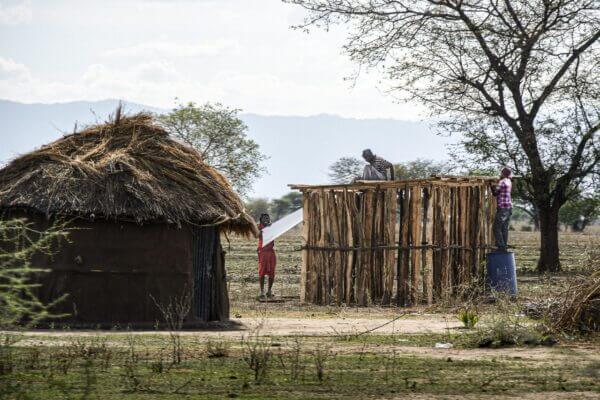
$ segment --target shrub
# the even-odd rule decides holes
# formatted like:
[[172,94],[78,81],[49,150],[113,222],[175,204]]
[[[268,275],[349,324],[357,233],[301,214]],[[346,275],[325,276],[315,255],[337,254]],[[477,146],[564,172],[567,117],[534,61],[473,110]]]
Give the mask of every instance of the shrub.
[[555,331],[566,332],[573,334],[585,334],[600,331],[600,271],[598,271],[587,277],[581,277],[575,285],[569,287],[563,295],[559,305],[549,314],[550,324]]
[[34,292],[37,285],[32,282],[33,274],[46,272],[45,270],[34,268],[31,264],[31,260],[34,255],[42,253],[51,255],[56,249],[56,244],[66,236],[66,224],[58,223],[45,231],[37,231],[24,218],[5,221],[0,220],[0,329],[12,329],[18,326],[29,325],[34,325],[42,320],[62,315],[53,315],[50,310],[53,306],[64,299],[66,295],[57,299],[50,304],[43,304],[37,297]]
[[210,340],[206,343],[206,352],[208,358],[221,358],[229,356],[229,346],[227,342],[222,342],[220,341],[214,342]]
[[247,338],[242,338],[242,344],[243,358],[253,372],[254,374],[254,379],[256,383],[261,383],[266,378],[268,369],[270,364],[271,354],[271,343],[265,339],[261,338],[258,332],[254,333]]
[[464,309],[460,311],[458,315],[458,319],[462,322],[463,326],[468,329],[472,329],[475,327],[479,320],[479,318],[476,312],[476,311],[468,309]]

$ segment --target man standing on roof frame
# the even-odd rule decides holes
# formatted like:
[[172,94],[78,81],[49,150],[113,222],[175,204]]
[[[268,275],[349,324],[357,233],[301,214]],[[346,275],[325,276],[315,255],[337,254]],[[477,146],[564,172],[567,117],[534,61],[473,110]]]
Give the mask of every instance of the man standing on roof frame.
[[512,201],[511,196],[512,184],[511,180],[512,176],[512,172],[510,168],[504,167],[501,172],[499,180],[496,185],[492,187],[492,193],[497,199],[497,208],[493,225],[493,230],[495,241],[495,245],[499,251],[506,251],[508,246],[508,236],[510,221],[512,213]]
[[[382,158],[377,156],[369,149],[365,149],[362,153],[363,158],[370,164],[365,166],[362,178],[363,180],[395,180],[395,176],[394,167],[392,163]],[[389,179],[387,174],[389,170]]]

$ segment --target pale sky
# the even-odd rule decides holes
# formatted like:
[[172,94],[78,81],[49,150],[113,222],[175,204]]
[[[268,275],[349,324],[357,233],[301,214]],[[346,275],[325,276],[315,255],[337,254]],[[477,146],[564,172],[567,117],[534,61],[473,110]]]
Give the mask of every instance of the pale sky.
[[250,112],[268,115],[311,115],[325,113],[357,118],[382,117],[413,120],[421,117],[414,106],[399,104],[385,92],[386,86],[378,83],[380,78],[376,73],[362,74],[355,85],[346,79],[358,70],[342,51],[345,35],[341,27],[329,32],[314,30],[309,34],[289,28],[303,20],[304,12],[301,8],[273,0],[0,0],[0,98],[24,102],[57,102],[119,98],[152,106],[170,108],[178,97],[181,101],[218,102]]

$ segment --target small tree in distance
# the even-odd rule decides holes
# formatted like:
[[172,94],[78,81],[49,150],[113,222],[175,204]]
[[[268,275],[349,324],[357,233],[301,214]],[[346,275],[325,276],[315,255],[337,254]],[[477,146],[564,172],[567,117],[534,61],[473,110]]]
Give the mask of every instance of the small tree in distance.
[[255,198],[253,199],[249,199],[245,204],[248,213],[252,216],[255,221],[259,221],[259,218],[261,214],[269,213],[270,204],[268,199],[262,198]]
[[302,208],[302,194],[298,192],[290,192],[281,197],[270,200],[263,198],[248,199],[245,204],[248,211],[253,218],[258,222],[260,215],[264,213],[270,214],[272,221],[276,221],[281,218],[301,208]]
[[185,104],[180,104],[169,113],[158,116],[158,121],[172,136],[193,147],[199,151],[205,163],[225,175],[236,191],[242,196],[246,196],[251,189],[254,182],[264,171],[262,163],[266,158],[260,151],[259,145],[246,135],[247,128],[243,121],[238,117],[239,110],[226,107],[220,104],[213,104],[207,103],[199,106],[192,102]]
[[591,193],[585,193],[580,195],[575,198],[569,200],[561,209],[559,215],[560,222],[571,227],[572,230],[578,232],[584,231],[586,227],[600,217],[600,194],[596,191]]
[[418,158],[418,159],[411,161],[394,164],[396,179],[421,179],[430,177],[433,175],[451,175],[455,169],[453,166],[447,163],[426,159],[422,159]]
[[334,184],[342,184],[351,183],[355,178],[359,178],[362,175],[365,163],[362,161],[354,157],[342,157],[333,163],[329,168],[329,177]]

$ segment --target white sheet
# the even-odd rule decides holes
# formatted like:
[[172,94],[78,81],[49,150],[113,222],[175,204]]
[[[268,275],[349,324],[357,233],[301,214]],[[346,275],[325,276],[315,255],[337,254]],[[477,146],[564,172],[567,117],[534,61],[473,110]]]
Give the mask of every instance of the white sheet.
[[302,222],[303,216],[302,208],[282,218],[275,222],[270,226],[263,229],[263,246],[271,242],[295,226]]

